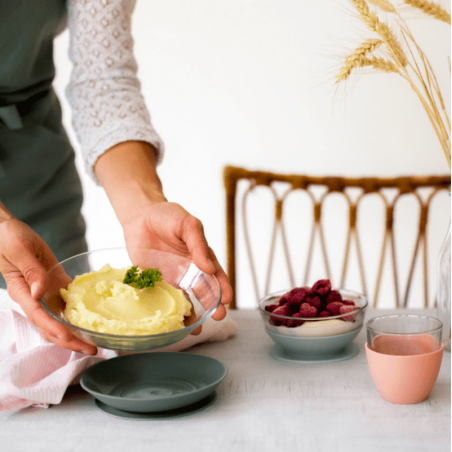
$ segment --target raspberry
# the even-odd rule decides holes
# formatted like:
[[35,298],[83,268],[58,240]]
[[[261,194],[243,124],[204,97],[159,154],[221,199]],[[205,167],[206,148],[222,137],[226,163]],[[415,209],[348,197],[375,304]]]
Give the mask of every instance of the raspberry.
[[[271,313],[283,316],[290,316],[290,309],[288,305],[283,305],[285,306],[279,306]],[[274,325],[275,326],[285,326],[287,322],[287,319],[277,318],[279,317],[274,316],[270,316],[270,324]]]
[[[355,306],[348,305],[344,305],[339,309],[340,314],[344,314],[359,310],[359,307]],[[353,315],[348,315],[350,316],[345,316],[343,319],[347,321],[354,322],[355,320],[355,316]]]
[[331,290],[331,282],[328,278],[323,280],[318,280],[312,287],[310,291],[311,294],[314,294],[322,296],[326,296]]
[[[288,320],[287,323],[287,327],[291,328],[300,326],[305,322],[302,320],[298,320],[292,319],[294,320]],[[293,313],[292,318],[297,318],[302,317],[300,313],[298,312],[294,314]]]
[[326,304],[328,305],[329,303],[336,302],[343,302],[342,297],[339,291],[335,290],[331,290],[329,294],[326,297]]
[[307,290],[303,288],[297,288],[290,291],[288,297],[290,305],[291,304],[300,304],[304,301],[307,294]]
[[345,305],[355,306],[355,302],[352,300],[347,299],[343,299],[342,302]]
[[279,307],[279,305],[277,304],[271,304],[264,307],[265,311],[269,312],[273,312],[275,309]]
[[306,291],[306,288],[302,287],[299,287],[295,288],[289,291],[287,295],[293,295],[297,293],[302,293]]
[[318,317],[327,317],[331,316],[331,313],[330,312],[325,310],[326,311],[323,311],[319,312]]
[[300,307],[300,311],[299,312],[303,318],[312,318],[317,317],[317,315],[318,309],[313,306],[312,306],[308,303],[302,303]]
[[275,314],[283,316],[289,316],[291,315],[289,306],[285,305],[284,306],[280,306],[276,308],[273,312],[273,314]]
[[285,305],[288,301],[288,298],[286,293],[285,295],[281,296],[281,298],[279,300],[279,306],[281,306]]
[[317,296],[315,296],[311,294],[309,294],[304,301],[314,307],[318,310],[320,308],[321,304],[321,299]]
[[293,314],[299,312],[300,306],[300,304],[290,304],[288,303],[287,305],[290,309],[290,313],[289,315],[293,316]]
[[344,306],[343,303],[339,302],[331,302],[333,303],[329,303],[326,307],[326,310],[330,312],[332,316],[334,316],[339,315],[340,309],[340,308]]

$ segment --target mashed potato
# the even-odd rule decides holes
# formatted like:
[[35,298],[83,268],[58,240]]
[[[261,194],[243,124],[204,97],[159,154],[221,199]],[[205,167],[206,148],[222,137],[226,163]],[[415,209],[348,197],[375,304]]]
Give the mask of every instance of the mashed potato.
[[66,304],[64,313],[69,322],[80,327],[98,332],[119,335],[143,335],[164,333],[184,328],[184,318],[190,315],[192,306],[182,291],[162,281],[156,282],[154,287],[141,289],[122,282],[128,269],[115,269],[107,264],[102,269],[78,276],[69,284],[67,289],[61,289],[60,293]]

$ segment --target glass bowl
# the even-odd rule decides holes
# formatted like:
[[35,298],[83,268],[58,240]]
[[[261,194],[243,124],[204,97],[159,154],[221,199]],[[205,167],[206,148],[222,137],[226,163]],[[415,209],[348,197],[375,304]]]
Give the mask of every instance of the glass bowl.
[[374,317],[367,322],[367,345],[370,350],[381,353],[393,355],[414,355],[433,352],[439,349],[442,343],[442,322],[436,318],[423,315],[407,314],[397,314]]
[[[63,261],[51,268],[48,273],[49,281],[47,290],[41,299],[41,303],[46,311],[55,319],[64,324],[74,336],[99,347],[121,351],[147,351],[163,347],[180,341],[213,315],[221,301],[221,288],[216,278],[199,270],[192,261],[181,256],[166,252],[148,249],[137,249],[113,248],[88,252],[77,255]],[[164,281],[179,289],[183,290],[193,306],[192,315],[184,320],[185,327],[178,330],[160,334],[127,336],[102,333],[86,329],[69,323],[64,314],[65,303],[60,294],[60,288],[66,289],[68,285],[76,276],[96,270],[100,270],[106,264],[117,269],[126,268],[136,264],[141,268],[156,268],[160,269]]]
[[341,351],[354,340],[362,328],[366,309],[368,305],[368,300],[364,295],[347,289],[337,289],[341,295],[343,299],[352,300],[359,309],[352,312],[335,316],[308,318],[277,315],[265,310],[266,305],[278,304],[280,297],[289,291],[281,291],[268,295],[259,301],[259,310],[267,333],[275,343],[284,349],[290,355],[317,357],[321,356],[332,355]]

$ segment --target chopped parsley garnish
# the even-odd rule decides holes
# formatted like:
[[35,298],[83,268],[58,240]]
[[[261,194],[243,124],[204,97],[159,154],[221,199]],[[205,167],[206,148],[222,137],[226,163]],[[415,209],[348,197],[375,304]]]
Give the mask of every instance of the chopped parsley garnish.
[[149,268],[144,270],[140,273],[138,273],[138,266],[132,266],[126,273],[123,283],[131,285],[136,285],[136,287],[141,289],[149,287],[154,287],[156,282],[162,281],[162,278],[160,270],[155,268]]
[[138,272],[138,266],[132,266],[126,273],[125,277],[123,281],[124,284],[129,284],[129,285],[136,281]]

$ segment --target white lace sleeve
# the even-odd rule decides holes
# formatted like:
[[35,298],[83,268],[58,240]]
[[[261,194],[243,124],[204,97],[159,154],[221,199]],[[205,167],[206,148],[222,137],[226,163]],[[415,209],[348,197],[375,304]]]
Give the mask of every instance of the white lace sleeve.
[[157,149],[157,162],[160,162],[163,154],[163,143],[151,125],[149,114],[140,91],[140,83],[136,76],[137,66],[133,53],[133,41],[131,33],[131,16],[137,0],[68,0],[68,8],[70,40],[69,56],[73,64],[73,69],[66,94],[73,110],[73,125],[83,153],[86,169],[96,183],[98,183],[93,168],[99,156],[116,144],[130,140],[146,141]]

